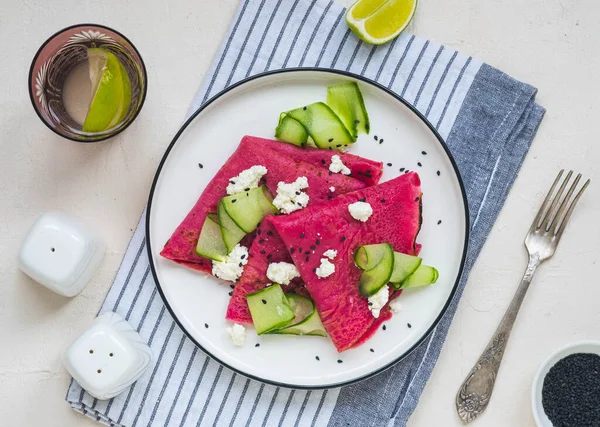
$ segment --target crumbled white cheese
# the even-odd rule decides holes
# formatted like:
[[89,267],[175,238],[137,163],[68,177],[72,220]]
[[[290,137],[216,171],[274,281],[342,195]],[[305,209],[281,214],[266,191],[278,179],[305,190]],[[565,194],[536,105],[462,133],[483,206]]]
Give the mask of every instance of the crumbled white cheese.
[[337,250],[329,249],[323,253],[323,257],[324,256],[332,260],[337,256]]
[[340,157],[337,155],[333,155],[331,158],[331,163],[329,167],[329,170],[334,173],[340,173],[344,175],[350,175],[351,171],[342,161]]
[[329,276],[335,272],[335,266],[326,258],[321,258],[320,261],[321,262],[319,267],[317,268],[315,272],[317,276],[321,278],[325,278]]
[[390,309],[391,309],[393,313],[399,313],[401,310],[401,304],[399,300],[398,299],[394,299],[389,303]]
[[329,187],[330,192],[332,192],[332,193],[336,191],[334,190],[336,190],[334,186],[330,186],[332,187]]
[[301,190],[308,188],[308,181],[306,177],[303,176],[298,178],[292,183],[279,182],[277,186],[277,195],[272,203],[276,207],[283,213],[288,214],[300,209],[306,207],[309,201],[309,196]]
[[372,214],[373,212],[372,208],[370,204],[366,202],[356,202],[349,205],[348,209],[350,213],[353,218],[362,222],[366,222]]
[[389,290],[387,285],[380,289],[377,293],[372,296],[368,298],[368,302],[369,308],[375,318],[379,317],[381,309],[383,308],[388,301],[389,297]]
[[284,262],[279,262],[277,263],[270,263],[267,270],[267,277],[272,281],[276,283],[287,285],[289,284],[291,280],[297,277],[300,277],[300,274],[295,265],[290,263]]
[[212,261],[212,274],[221,279],[234,282],[242,275],[244,267],[248,261],[248,249],[240,244],[237,244],[228,255],[225,260],[221,262],[217,261]]
[[239,346],[243,346],[245,342],[246,336],[246,331],[245,327],[237,323],[236,322],[233,326],[227,327],[227,331],[232,339],[234,345]]
[[248,169],[244,170],[238,176],[230,178],[230,182],[226,190],[228,195],[239,193],[257,187],[260,180],[267,172],[266,166],[258,165],[254,165]]

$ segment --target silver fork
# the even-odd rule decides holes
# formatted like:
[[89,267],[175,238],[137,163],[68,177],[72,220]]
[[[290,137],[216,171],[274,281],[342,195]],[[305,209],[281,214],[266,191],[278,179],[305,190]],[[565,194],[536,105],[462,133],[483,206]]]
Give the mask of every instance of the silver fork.
[[525,240],[525,245],[529,254],[529,262],[522,280],[506,312],[493,336],[475,365],[468,375],[458,391],[456,398],[456,404],[458,415],[465,423],[469,423],[479,416],[487,407],[496,381],[497,375],[511,331],[520,308],[535,272],[540,263],[552,257],[561,238],[567,223],[578,201],[589,184],[589,178],[585,183],[569,205],[570,200],[581,178],[581,174],[577,175],[562,201],[560,199],[572,176],[574,171],[569,171],[559,188],[557,194],[553,196],[554,191],[561,180],[564,170],[561,170],[555,180],[537,215],[530,228]]

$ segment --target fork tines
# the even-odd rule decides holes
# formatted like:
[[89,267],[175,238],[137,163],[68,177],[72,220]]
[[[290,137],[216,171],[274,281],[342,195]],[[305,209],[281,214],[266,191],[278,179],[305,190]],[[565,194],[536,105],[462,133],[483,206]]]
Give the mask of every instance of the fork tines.
[[576,176],[565,196],[562,197],[564,191],[572,177],[574,171],[569,171],[563,180],[556,194],[553,194],[565,171],[561,170],[558,174],[547,195],[533,223],[531,231],[537,231],[550,232],[555,236],[560,237],[579,199],[591,181],[588,179],[579,190],[574,198],[571,200],[572,196],[576,189],[582,176],[580,173]]

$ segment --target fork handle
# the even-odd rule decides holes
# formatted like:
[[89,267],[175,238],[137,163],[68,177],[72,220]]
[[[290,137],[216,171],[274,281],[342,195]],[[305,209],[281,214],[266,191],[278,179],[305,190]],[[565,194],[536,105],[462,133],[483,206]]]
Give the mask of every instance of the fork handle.
[[540,263],[540,257],[534,254],[530,256],[528,265],[522,280],[504,316],[487,346],[459,389],[456,398],[456,404],[458,415],[465,423],[469,423],[476,418],[487,408],[494,386],[507,343],[517,316],[534,274]]

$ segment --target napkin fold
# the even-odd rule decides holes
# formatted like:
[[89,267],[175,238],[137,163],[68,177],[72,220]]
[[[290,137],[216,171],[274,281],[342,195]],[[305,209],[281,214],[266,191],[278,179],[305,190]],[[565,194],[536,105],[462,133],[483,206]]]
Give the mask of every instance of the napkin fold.
[[145,212],[137,227],[118,273],[100,311],[115,311],[124,316],[150,345],[154,356],[149,370],[124,393],[108,401],[98,401],[89,395],[75,382],[71,383],[65,398],[74,409],[110,426],[400,426],[404,426],[415,407],[436,362],[471,269],[504,202],[543,117],[544,109],[534,102],[536,89],[472,58],[430,41],[406,33],[384,46],[372,46],[359,41],[344,24],[344,8],[328,0],[242,0],[229,32],[192,107],[192,112],[221,90],[246,77],[264,71],[289,67],[324,67],[350,71],[377,81],[404,97],[428,118],[445,140],[459,167],[468,196],[471,231],[465,268],[459,287],[445,315],[429,337],[402,362],[374,377],[354,385],[323,391],[292,390],[263,384],[236,374],[204,355],[178,328],[163,304],[153,281],[145,248]]

